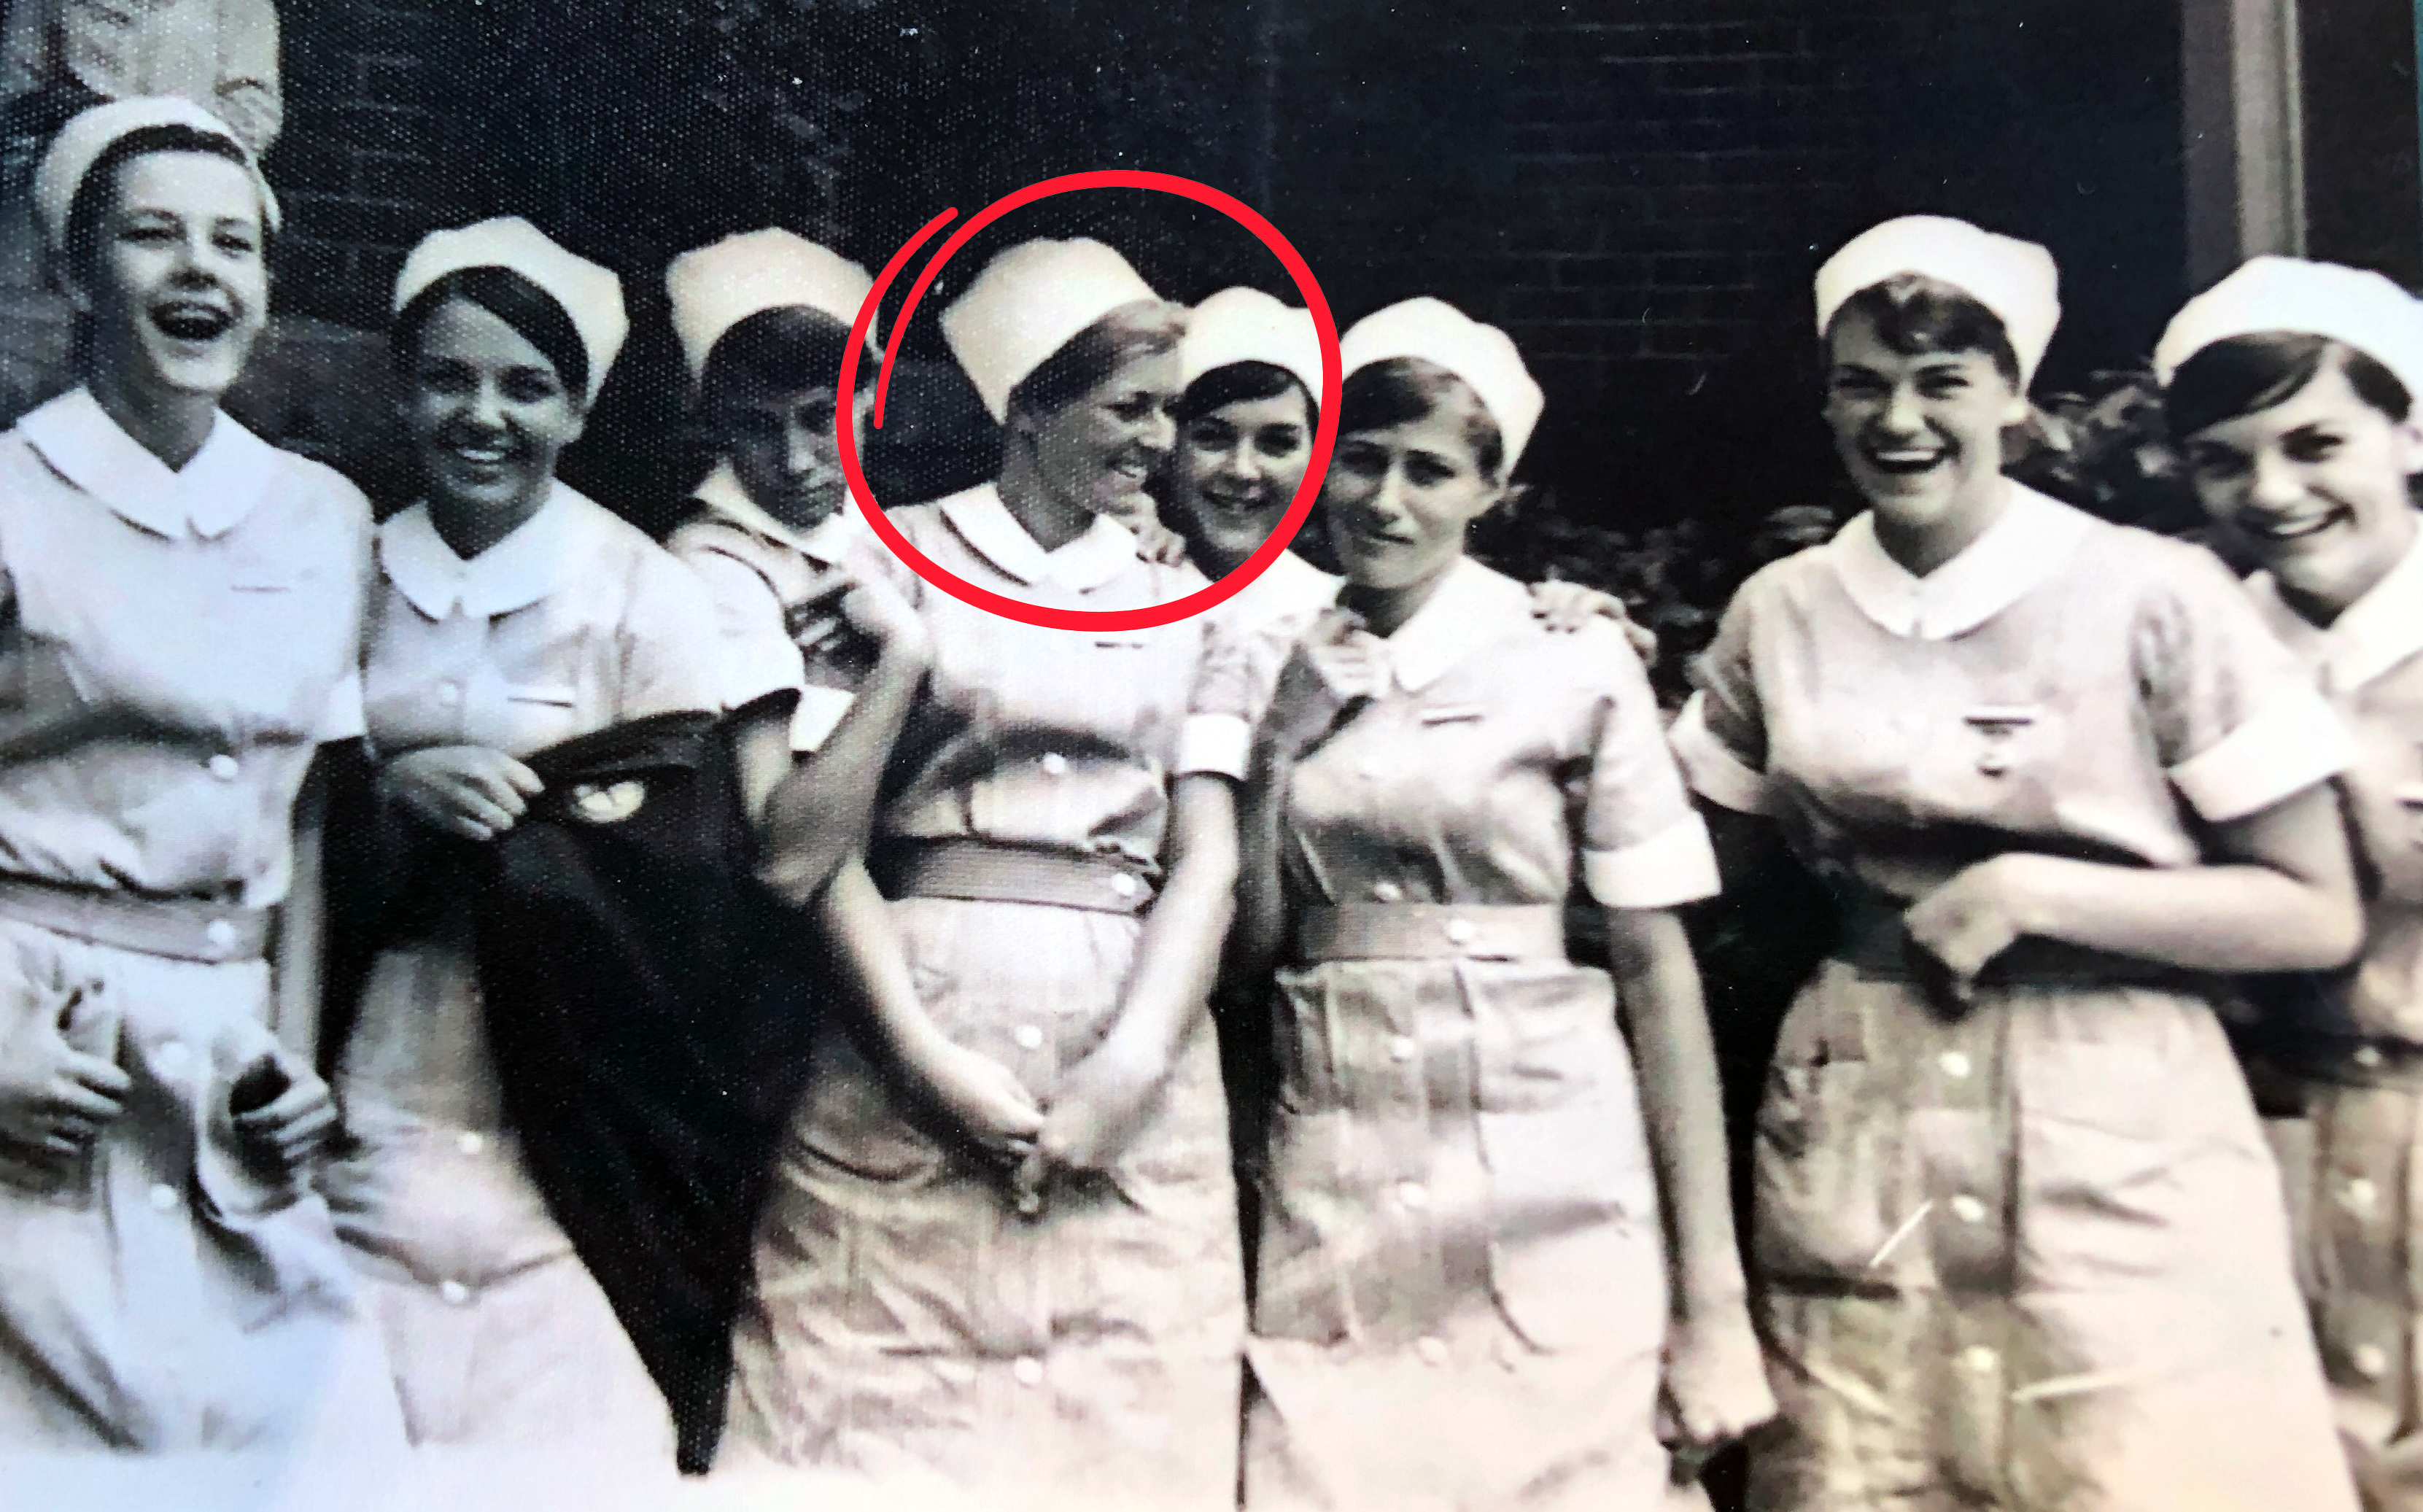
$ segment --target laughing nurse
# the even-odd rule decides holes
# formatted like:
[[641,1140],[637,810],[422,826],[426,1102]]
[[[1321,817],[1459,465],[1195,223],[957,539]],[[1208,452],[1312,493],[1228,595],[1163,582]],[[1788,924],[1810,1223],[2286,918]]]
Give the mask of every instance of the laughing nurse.
[[2268,256],[2252,261],[2181,310],[2155,351],[2170,424],[2203,507],[2258,570],[2248,585],[2265,620],[2310,669],[2357,738],[2358,756],[2341,781],[2347,818],[2363,863],[2368,915],[2365,947],[2352,972],[2322,980],[2323,1022],[2282,1025],[2276,1037],[2312,1090],[2314,1203],[2303,1243],[2318,1290],[2315,1319],[2343,1439],[2368,1507],[2396,1512],[2423,1508],[2423,1436],[2417,1436],[2417,1343],[2423,1310],[2412,1283],[2423,1214],[2413,1188],[2423,1128],[2423,557],[2412,481],[2422,470],[2423,306],[2378,273]]
[[268,1029],[270,913],[289,885],[294,804],[317,743],[361,733],[355,654],[368,565],[368,503],[333,471],[268,446],[217,408],[263,327],[277,207],[250,155],[226,125],[183,101],[135,100],[89,109],[61,131],[36,175],[36,208],[76,318],[78,388],[24,416],[0,444],[0,1452],[81,1448],[169,1451],[279,1449],[332,1432],[363,1448],[402,1440],[374,1332],[360,1311],[327,1213],[308,1181],[335,1120],[325,1086]]
[[2217,562],[2193,548],[2098,521],[2004,478],[2001,444],[2057,321],[2056,271],[2044,249],[1939,217],[1907,217],[1854,238],[1817,275],[1828,423],[1870,508],[1829,543],[1765,568],[1731,604],[1673,739],[1694,788],[1719,811],[1727,862],[1778,833],[1838,899],[1839,943],[1787,1013],[1771,1068],[1755,1146],[1754,1279],[1782,1417],[1753,1446],[1753,1504],[1762,1508],[2349,1509],[2353,1504],[2291,1271],[2282,1186],[2204,974],[2331,968],[2354,952],[2361,920],[2329,780],[2347,758],[2345,731]]

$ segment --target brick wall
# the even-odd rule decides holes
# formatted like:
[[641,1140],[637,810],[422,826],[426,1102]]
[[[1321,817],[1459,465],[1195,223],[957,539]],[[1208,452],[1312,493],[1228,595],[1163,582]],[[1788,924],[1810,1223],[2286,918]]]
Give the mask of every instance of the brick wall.
[[404,251],[426,230],[462,218],[471,211],[471,186],[461,170],[456,117],[429,60],[444,55],[453,18],[477,0],[284,0],[283,16],[288,125],[267,166],[284,199],[290,228],[281,260],[280,308],[337,319],[375,323]]

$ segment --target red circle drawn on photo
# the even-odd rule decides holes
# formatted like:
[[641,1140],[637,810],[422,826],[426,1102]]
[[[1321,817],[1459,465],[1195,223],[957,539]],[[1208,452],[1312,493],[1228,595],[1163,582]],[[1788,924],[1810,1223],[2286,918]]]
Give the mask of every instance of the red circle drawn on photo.
[[1140,188],[1174,194],[1215,208],[1248,230],[1279,259],[1303,295],[1322,342],[1322,370],[1318,425],[1303,480],[1279,525],[1243,565],[1211,585],[1176,600],[1133,610],[1087,612],[1052,608],[991,592],[945,570],[916,549],[886,517],[864,477],[853,427],[858,361],[876,313],[895,279],[925,242],[958,214],[949,208],[924,226],[883,267],[857,315],[839,373],[835,424],[840,455],[852,497],[869,526],[895,555],[924,581],[968,604],[1014,620],[1045,628],[1104,631],[1141,629],[1167,625],[1214,608],[1240,592],[1269,568],[1295,537],[1316,500],[1335,444],[1342,363],[1338,336],[1323,294],[1303,257],[1267,219],[1228,194],[1183,177],[1144,170],[1096,170],[1043,180],[997,200],[972,217],[946,240],[914,281],[895,323],[881,360],[871,422],[879,429],[901,337],[918,302],[946,262],[976,232],[1012,210],[1058,194],[1095,188]]

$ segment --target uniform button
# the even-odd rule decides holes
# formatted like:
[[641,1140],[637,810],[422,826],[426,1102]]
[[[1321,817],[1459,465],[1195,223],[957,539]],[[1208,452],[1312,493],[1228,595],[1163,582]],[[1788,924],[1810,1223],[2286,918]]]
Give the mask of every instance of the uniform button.
[[208,944],[214,948],[223,951],[231,947],[235,943],[237,935],[236,928],[230,921],[224,919],[214,919],[207,924],[204,932]]
[[1039,1049],[1044,1042],[1044,1036],[1040,1028],[1033,1025],[1021,1025],[1014,1030],[1013,1037],[1018,1046],[1030,1051]]
[[2383,1058],[2382,1052],[2375,1046],[2368,1044],[2358,1047],[2353,1053],[2352,1059],[2358,1066],[2368,1070],[2377,1069],[2383,1064]]
[[179,1199],[177,1189],[166,1184],[156,1184],[150,1187],[148,1195],[150,1203],[154,1209],[165,1213],[173,1209],[178,1205]]
[[222,753],[211,756],[206,764],[211,775],[223,781],[231,781],[239,775],[241,770],[237,759],[230,755]]
[[1417,1341],[1416,1346],[1417,1355],[1426,1363],[1434,1366],[1444,1365],[1449,1358],[1449,1350],[1445,1342],[1435,1337],[1424,1336]]
[[1963,1350],[1959,1357],[1961,1364],[1968,1370],[1981,1374],[1994,1370],[2000,1362],[1999,1355],[1992,1348],[1982,1345],[1972,1345]]
[[1132,899],[1140,891],[1141,883],[1138,878],[1126,872],[1119,872],[1111,877],[1109,884],[1114,893],[1122,899]]
[[154,1051],[153,1064],[165,1075],[181,1076],[189,1065],[190,1053],[183,1042],[169,1040],[161,1042]]
[[1039,759],[1039,766],[1045,773],[1056,777],[1066,774],[1069,770],[1069,764],[1066,756],[1056,752],[1044,754]]
[[2378,1380],[2385,1375],[2388,1367],[2388,1359],[2384,1350],[2378,1345],[2368,1344],[2356,1346],[2350,1354],[2350,1361],[2355,1371],[2367,1380]]
[[1939,1065],[1943,1074],[1955,1079],[1964,1079],[1970,1075],[1972,1066],[1969,1055],[1957,1050],[1951,1050],[1943,1053],[1939,1058]]
[[2349,1180],[2345,1185],[2343,1194],[2346,1206],[2352,1212],[2360,1215],[2371,1213],[2377,1198],[2377,1188],[2369,1180],[2361,1177]]
[[456,1143],[458,1151],[465,1155],[477,1155],[483,1153],[486,1146],[486,1138],[478,1132],[464,1132],[457,1137]]
[[1415,1040],[1407,1036],[1391,1036],[1387,1045],[1387,1052],[1391,1060],[1400,1063],[1408,1062],[1415,1058],[1418,1048]]
[[1401,1204],[1408,1210],[1420,1211],[1427,1208],[1431,1197],[1427,1189],[1421,1183],[1408,1181],[1399,1184],[1397,1194]]
[[1400,901],[1403,895],[1402,888],[1396,883],[1389,881],[1381,881],[1373,883],[1370,890],[1374,900],[1385,903],[1392,903]]
[[440,1283],[438,1290],[441,1299],[450,1305],[460,1307],[467,1304],[471,1297],[470,1289],[462,1281],[448,1279]]
[[1454,918],[1448,921],[1444,932],[1449,941],[1459,946],[1469,944],[1478,934],[1477,926],[1470,920],[1463,918]]
[[449,681],[440,684],[436,691],[436,697],[441,707],[452,708],[462,703],[462,688],[456,683]]
[[1950,1204],[1953,1214],[1961,1221],[1973,1224],[1984,1220],[1987,1212],[1985,1202],[1971,1195],[1963,1193],[1952,1198]]
[[1040,1386],[1045,1379],[1045,1369],[1041,1361],[1032,1357],[1021,1357],[1015,1361],[1012,1367],[1012,1375],[1020,1384],[1029,1387]]

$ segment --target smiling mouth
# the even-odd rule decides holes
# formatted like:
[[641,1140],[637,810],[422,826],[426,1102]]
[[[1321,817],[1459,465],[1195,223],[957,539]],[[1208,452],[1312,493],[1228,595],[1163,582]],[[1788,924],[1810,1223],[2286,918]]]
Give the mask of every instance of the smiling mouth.
[[511,460],[514,453],[510,447],[500,443],[446,443],[444,449],[449,455],[472,468],[483,470],[500,468]]
[[150,312],[151,323],[163,333],[180,342],[205,342],[216,340],[235,325],[235,317],[231,311],[214,305],[191,301],[178,301],[153,307]]
[[2286,544],[2312,537],[2347,518],[2347,511],[2334,509],[2315,515],[2241,522],[2241,528],[2246,534],[2259,541],[2274,544]]
[[1251,521],[1268,507],[1268,501],[1260,491],[1251,491],[1241,494],[1222,494],[1207,490],[1200,496],[1215,516],[1240,522]]
[[1938,447],[1886,447],[1870,444],[1861,446],[1861,454],[1868,465],[1879,472],[1893,476],[1913,477],[1924,474],[1947,460],[1951,454],[1948,449]]

